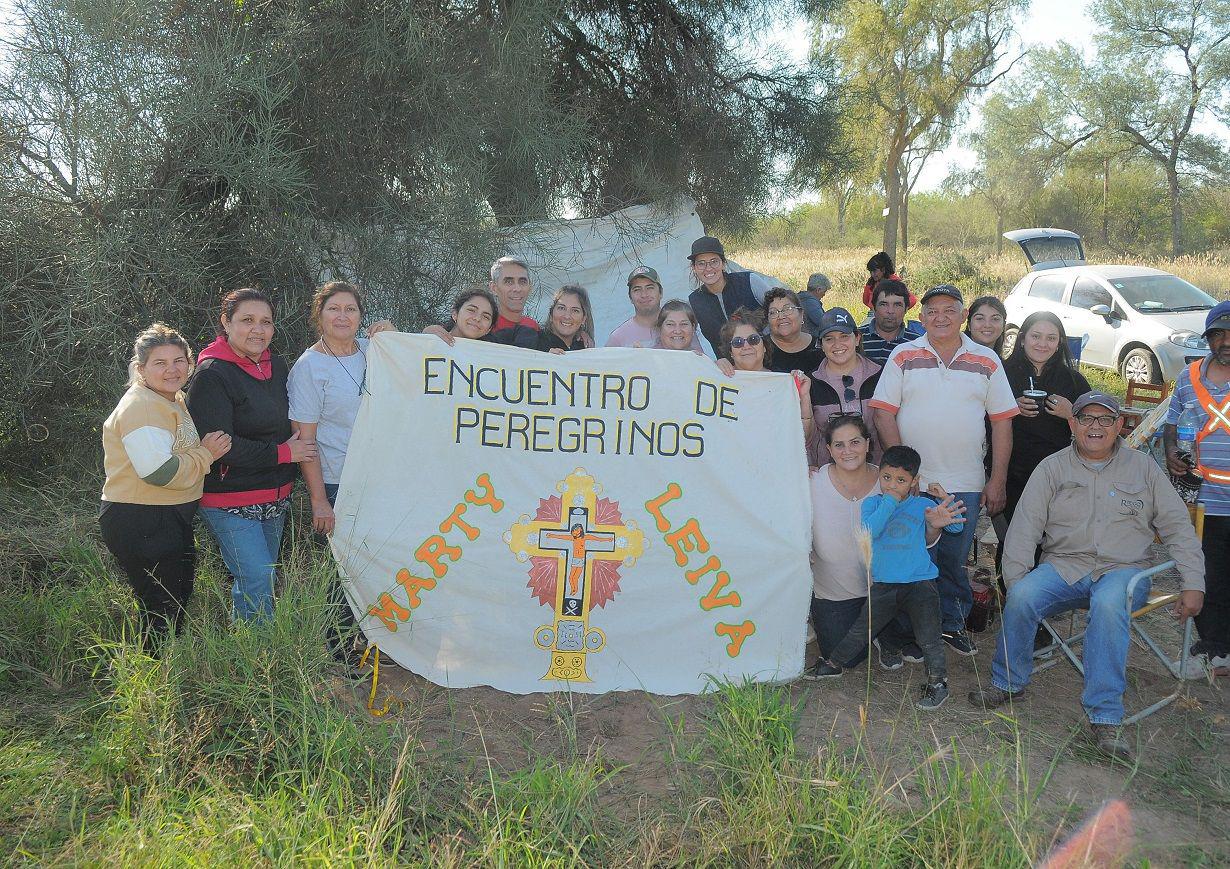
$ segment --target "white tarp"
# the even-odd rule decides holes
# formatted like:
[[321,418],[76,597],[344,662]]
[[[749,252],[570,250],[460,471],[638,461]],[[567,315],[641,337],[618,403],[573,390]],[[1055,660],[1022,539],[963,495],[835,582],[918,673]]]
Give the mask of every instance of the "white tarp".
[[[627,291],[627,275],[639,265],[654,267],[662,282],[664,300],[675,298],[686,300],[697,284],[690,271],[689,255],[692,242],[706,233],[692,200],[685,198],[672,208],[664,205],[631,206],[600,218],[544,221],[522,225],[513,231],[514,239],[508,253],[524,258],[530,265],[536,292],[526,311],[543,324],[547,316],[547,303],[556,289],[571,282],[588,289],[594,310],[596,344],[601,348],[613,330],[633,314]],[[753,288],[760,299],[771,286],[782,285],[780,281],[753,272]],[[744,271],[737,263],[729,262],[729,271]]]
[[808,486],[795,386],[787,374],[740,374],[729,380],[708,360],[687,352],[617,349],[552,355],[460,339],[453,349],[431,336],[383,333],[373,341],[368,356],[368,386],[344,467],[332,545],[363,632],[400,665],[448,687],[487,685],[518,693],[565,689],[588,692],[639,689],[668,694],[701,692],[709,677],[783,681],[801,673],[811,585]]

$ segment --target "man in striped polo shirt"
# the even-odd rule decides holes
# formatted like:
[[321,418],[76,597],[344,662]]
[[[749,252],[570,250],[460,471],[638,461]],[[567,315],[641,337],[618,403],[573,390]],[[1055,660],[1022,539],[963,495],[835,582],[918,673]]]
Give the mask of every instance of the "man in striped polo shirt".
[[921,336],[921,332],[904,322],[910,303],[910,294],[905,284],[896,278],[878,281],[873,292],[873,318],[860,328],[862,355],[882,367],[893,350],[898,346]]
[[[869,407],[874,408],[876,426],[884,449],[903,443],[921,453],[920,489],[925,492],[934,483],[963,503],[968,516],[976,517],[982,502],[991,516],[1003,510],[1006,499],[1006,475],[1012,444],[1012,417],[1020,412],[998,356],[961,333],[966,314],[961,291],[947,283],[930,289],[922,298],[922,320],[926,334],[896,347],[886,361]],[[977,522],[969,521],[959,533],[944,532],[931,551],[939,569],[937,582],[941,604],[943,639],[957,654],[971,656],[977,651],[965,631],[965,620],[973,604],[966,566]],[[993,464],[990,481],[985,478],[983,459],[986,444],[984,418],[991,419]]]
[[1205,655],[1213,668],[1230,666],[1230,300],[1215,306],[1207,315],[1204,335],[1210,347],[1210,355],[1179,372],[1163,432],[1168,469],[1174,476],[1184,476],[1193,466],[1178,453],[1177,424],[1185,406],[1192,404],[1202,420],[1195,460],[1203,479],[1198,500],[1206,507],[1202,546],[1205,557],[1206,596],[1203,609],[1194,619],[1200,640],[1191,648],[1192,655]]

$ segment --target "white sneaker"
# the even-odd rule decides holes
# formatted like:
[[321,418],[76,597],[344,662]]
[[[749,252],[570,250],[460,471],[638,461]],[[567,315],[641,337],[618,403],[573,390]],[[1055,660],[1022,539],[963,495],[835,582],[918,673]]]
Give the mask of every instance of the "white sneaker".
[[1218,675],[1230,675],[1230,653],[1212,657],[1207,660],[1207,665],[1211,671],[1224,671]]
[[1209,678],[1206,668],[1215,666],[1203,655],[1191,655],[1190,653],[1185,655],[1181,661],[1175,662],[1175,669],[1180,679],[1200,681]]

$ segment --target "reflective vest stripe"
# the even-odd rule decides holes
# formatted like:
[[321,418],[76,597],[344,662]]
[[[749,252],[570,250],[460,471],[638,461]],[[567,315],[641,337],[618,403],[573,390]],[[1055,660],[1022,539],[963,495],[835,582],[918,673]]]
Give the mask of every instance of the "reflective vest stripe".
[[[1219,407],[1208,390],[1203,384],[1200,373],[1201,359],[1192,362],[1188,369],[1193,390],[1203,409],[1209,417],[1209,422],[1196,434],[1196,444],[1199,445],[1206,437],[1219,429],[1223,429],[1230,435],[1230,397]],[[1230,484],[1230,471],[1211,468],[1198,461],[1197,470],[1204,479],[1221,484]]]

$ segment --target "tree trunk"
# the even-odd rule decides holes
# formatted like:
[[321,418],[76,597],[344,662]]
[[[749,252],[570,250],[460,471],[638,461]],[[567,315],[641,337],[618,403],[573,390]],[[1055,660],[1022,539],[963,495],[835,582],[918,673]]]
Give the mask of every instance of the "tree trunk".
[[1002,208],[996,208],[996,255],[999,256],[1003,254],[1004,226],[1004,213]]
[[1179,177],[1175,166],[1169,165],[1166,170],[1171,210],[1171,257],[1178,257],[1182,251],[1182,217],[1180,203]]
[[908,254],[908,228],[909,206],[909,191],[905,190],[902,195],[899,216],[899,245],[901,256],[904,257]]
[[835,185],[836,201],[836,231],[839,239],[844,239],[845,235],[845,224],[846,212],[848,204],[848,195],[843,185]]
[[900,161],[899,153],[891,153],[885,173],[886,211],[884,218],[883,249],[892,259],[896,260],[896,248],[898,224],[898,213],[900,209],[902,190],[901,192]]
[[1110,165],[1109,156],[1104,156],[1103,161],[1103,178],[1102,221],[1101,232],[1103,245],[1109,248],[1109,210],[1108,206],[1109,192],[1109,177]]

